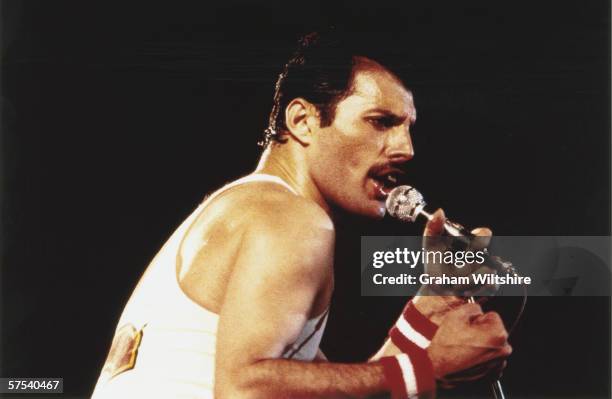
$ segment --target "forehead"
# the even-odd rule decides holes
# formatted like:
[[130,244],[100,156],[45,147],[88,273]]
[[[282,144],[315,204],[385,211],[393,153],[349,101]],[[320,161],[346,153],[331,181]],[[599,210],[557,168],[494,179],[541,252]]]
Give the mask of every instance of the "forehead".
[[411,119],[416,119],[416,110],[414,104],[412,93],[404,87],[397,77],[381,67],[377,67],[358,70],[355,75],[353,81],[353,89],[350,95],[341,102],[343,106],[348,106],[354,111],[366,112],[375,109],[384,110],[400,116],[407,116]]

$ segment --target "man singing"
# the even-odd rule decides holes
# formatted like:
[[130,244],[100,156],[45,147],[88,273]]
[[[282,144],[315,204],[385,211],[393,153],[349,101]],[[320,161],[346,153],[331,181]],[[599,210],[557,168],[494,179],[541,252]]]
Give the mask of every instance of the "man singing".
[[[134,291],[121,316],[111,348],[94,393],[94,398],[152,397],[169,398],[314,398],[367,397],[387,394],[395,398],[434,397],[436,385],[446,386],[499,373],[511,351],[503,324],[496,313],[483,313],[478,304],[465,304],[460,298],[423,296],[409,302],[380,351],[366,362],[354,364],[330,363],[318,348],[327,320],[333,284],[334,221],[341,211],[377,219],[384,217],[384,199],[397,182],[414,153],[409,131],[417,116],[412,94],[392,72],[364,54],[353,52],[334,41],[313,34],[305,37],[279,77],[260,163],[254,172],[227,185],[212,194],[180,225],[152,261]],[[426,227],[425,235],[440,235],[445,216],[440,209]],[[476,233],[490,234],[487,228]]]

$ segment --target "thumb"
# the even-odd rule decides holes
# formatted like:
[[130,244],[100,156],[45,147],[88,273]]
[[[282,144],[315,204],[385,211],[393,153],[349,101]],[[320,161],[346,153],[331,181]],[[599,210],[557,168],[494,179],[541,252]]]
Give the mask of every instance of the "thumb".
[[424,236],[439,236],[444,230],[444,224],[446,220],[445,214],[443,210],[440,208],[434,212],[432,216],[432,219],[428,221],[425,227]]
[[470,243],[471,248],[475,250],[479,250],[487,248],[490,244],[492,235],[492,231],[488,228],[484,227],[480,227],[472,230],[471,233],[475,236],[472,240],[471,245]]

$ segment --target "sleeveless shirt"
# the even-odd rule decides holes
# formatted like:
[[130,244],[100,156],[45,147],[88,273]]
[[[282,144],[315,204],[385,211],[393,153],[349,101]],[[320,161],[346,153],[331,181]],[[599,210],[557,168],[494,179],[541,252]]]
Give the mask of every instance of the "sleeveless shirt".
[[[293,193],[298,195],[286,182],[276,176],[261,174],[252,174],[237,180],[219,189],[198,206],[171,236],[150,264],[124,309],[117,326],[108,358],[96,385],[92,398],[97,399],[148,397],[146,398],[213,398],[215,346],[219,316],[194,302],[181,290],[176,275],[176,260],[180,244],[188,229],[211,201],[224,191],[241,184],[253,182],[269,182],[282,185]],[[308,320],[296,341],[283,354],[283,358],[311,361],[316,355],[325,327],[328,311],[318,317]]]

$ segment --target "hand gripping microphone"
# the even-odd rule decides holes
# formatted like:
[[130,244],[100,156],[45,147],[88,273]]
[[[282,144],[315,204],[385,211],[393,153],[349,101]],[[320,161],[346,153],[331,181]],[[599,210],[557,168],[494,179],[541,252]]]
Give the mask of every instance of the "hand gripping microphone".
[[[434,217],[424,209],[426,205],[422,194],[414,188],[408,185],[403,185],[395,188],[390,192],[386,200],[386,208],[389,215],[405,222],[414,222],[420,214],[430,220]],[[457,249],[466,249],[472,240],[477,239],[473,234],[460,224],[446,219],[444,225],[445,231],[457,241],[464,248],[454,248]],[[492,267],[499,272],[516,276],[518,275],[511,262],[503,261],[496,257],[491,257],[485,249],[485,256],[488,266]]]
[[[390,192],[386,200],[386,208],[388,213],[393,217],[405,222],[414,222],[420,214],[430,220],[434,217],[424,210],[426,203],[421,193],[414,188],[408,185],[403,185],[397,187]],[[461,225],[447,219],[444,224],[444,229],[449,235],[454,237],[465,247],[469,246],[470,242],[475,236],[468,231]],[[508,273],[514,275],[518,275],[512,264],[490,256],[485,251],[485,257],[488,265],[503,273]],[[491,384],[491,389],[495,399],[505,399],[504,391],[499,380]],[[474,298],[470,297],[468,302],[474,302]]]

